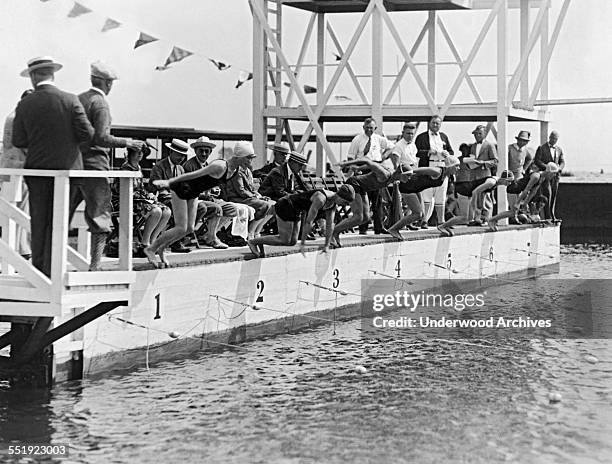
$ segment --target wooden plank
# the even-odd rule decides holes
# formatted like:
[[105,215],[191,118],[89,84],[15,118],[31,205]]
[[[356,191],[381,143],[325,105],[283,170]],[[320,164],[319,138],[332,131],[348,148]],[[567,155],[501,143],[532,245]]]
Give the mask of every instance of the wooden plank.
[[40,317],[53,317],[61,315],[60,305],[50,303],[32,302],[8,302],[0,301],[0,315],[11,316]]
[[30,232],[30,216],[25,213],[20,209],[13,204],[4,199],[5,198],[0,198],[0,214],[11,219],[16,222],[19,226],[23,228],[28,232]]
[[63,291],[63,287],[62,283],[67,267],[67,256],[68,216],[70,189],[69,179],[66,177],[56,177],[54,185],[53,222],[52,240],[51,273],[51,281],[55,284],[51,289],[51,301],[58,304],[61,300],[61,295]]
[[48,170],[0,168],[0,175],[4,174],[14,176],[47,177],[65,177],[76,178],[80,177],[95,178],[141,178],[142,176],[141,172],[129,171],[102,171],[80,170]]
[[91,272],[66,272],[64,283],[69,287],[75,286],[94,285],[104,285],[127,284],[133,283],[135,280],[135,273],[132,271],[95,271]]
[[29,301],[44,302],[48,303],[50,296],[49,292],[32,286],[24,279],[22,279],[23,284],[21,283],[15,283],[7,284],[3,282],[0,282],[0,295],[2,295],[2,299],[10,300]]
[[9,247],[4,241],[0,240],[0,255],[22,276],[35,287],[43,291],[50,292],[51,290],[51,280],[37,269],[32,266],[30,262],[26,260],[18,254],[18,252]]

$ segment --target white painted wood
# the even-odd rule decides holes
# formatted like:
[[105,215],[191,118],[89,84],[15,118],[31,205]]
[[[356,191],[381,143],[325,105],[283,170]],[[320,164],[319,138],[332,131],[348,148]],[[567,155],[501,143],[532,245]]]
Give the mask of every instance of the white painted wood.
[[60,315],[60,306],[57,304],[30,302],[10,302],[0,301],[0,315],[4,315],[22,317],[54,317]]
[[[265,87],[267,82],[266,75],[266,40],[260,17],[253,15],[253,24],[252,39],[253,43],[252,64],[253,68],[252,97],[252,112],[253,144],[255,151],[262,154],[267,153],[267,135],[266,118],[262,116],[261,110],[267,107],[266,91]],[[264,156],[260,156],[255,159],[255,167],[258,168],[264,166],[266,160]],[[263,6],[266,0],[250,0]]]
[[[546,53],[548,47],[549,35],[550,7],[550,2],[546,1],[546,9],[543,21],[541,26],[542,30],[540,37],[540,62],[541,62]],[[540,98],[546,100],[549,98],[549,75],[547,69],[542,79],[542,83],[540,93]],[[543,144],[548,140],[549,126],[548,121],[543,121],[539,123],[540,137],[540,143]]]
[[0,295],[2,295],[2,299],[13,300],[35,301],[42,302],[49,302],[50,294],[49,289],[42,289],[34,287],[24,277],[17,275],[2,275],[0,278]]
[[435,10],[428,11],[428,52],[427,75],[428,82],[427,85],[429,92],[435,100],[436,94],[436,41],[436,19],[437,15]]
[[[507,0],[501,0],[498,10],[497,21],[497,140],[499,164],[498,167],[498,172],[506,171],[508,164],[508,152],[506,148],[508,139],[508,100],[506,76],[507,72],[508,60],[507,52],[508,46],[507,29],[508,17]],[[507,211],[507,203],[506,188],[503,186],[497,186],[497,194],[498,211]]]
[[119,233],[118,237],[119,243],[119,269],[129,271],[132,269],[132,265],[133,259],[132,255],[133,225],[133,204],[132,200],[133,194],[133,181],[129,178],[122,178],[120,181],[120,190]]
[[[317,17],[317,13],[312,13],[310,17],[300,49],[295,69],[296,77],[299,78],[302,67],[304,67],[303,63],[309,46],[312,34],[314,28],[314,24]],[[291,106],[293,100],[294,94],[294,90],[290,87],[286,98],[284,106]]]
[[[387,94],[384,100],[384,105],[389,104],[395,93],[398,89],[404,76],[408,69],[408,64],[404,60],[404,63],[400,69]],[[415,55],[427,32],[428,28],[428,22],[426,21],[423,26],[418,36],[409,53],[411,60]]]
[[94,178],[139,178],[143,176],[140,172],[130,171],[101,171],[79,170],[48,170],[26,169],[0,168],[0,175],[4,174],[14,176],[47,177]]
[[51,303],[59,303],[64,289],[62,284],[67,267],[67,251],[68,221],[70,190],[69,177],[55,177],[54,182],[53,221],[51,267],[51,280],[54,284],[51,289]]
[[461,84],[468,72],[491,26],[499,11],[502,1],[503,0],[496,0],[495,7],[490,12],[482,28],[479,33],[471,50],[450,90],[445,102],[440,111],[440,114],[443,118],[447,113],[454,99]]
[[[530,34],[525,44],[521,43],[521,57],[517,66],[508,85],[508,97],[509,101],[514,99],[517,90],[528,67],[529,58],[538,40],[543,32],[543,25],[549,9],[547,3],[542,3]],[[526,105],[528,102],[528,97],[523,103]],[[524,26],[521,22],[521,28]]]
[[[346,68],[348,73],[353,83],[360,98],[362,103],[366,105],[368,104],[368,100],[360,83],[349,61],[347,59]],[[331,23],[327,20],[327,30],[333,42],[339,56],[342,57],[345,52],[336,35]]]
[[135,271],[96,271],[92,272],[66,272],[64,283],[67,287],[78,286],[84,286],[89,285],[93,286],[100,285],[129,284],[135,281]]
[[404,44],[401,36],[387,12],[382,5],[380,9],[383,18],[401,53],[406,63],[410,69],[422,93],[425,98],[430,110],[430,115],[438,113],[438,109],[433,98],[422,79],[407,50]]
[[[520,43],[521,57],[524,53],[528,53],[527,48],[529,32],[530,17],[529,0],[521,0],[520,5]],[[528,102],[529,94],[529,60],[527,60],[526,65],[521,74],[520,93],[520,100],[522,104],[526,104]],[[511,102],[514,96],[508,96],[508,98]]]
[[21,257],[18,252],[11,248],[3,241],[0,240],[0,254],[15,270],[33,286],[43,291],[50,291],[51,287],[51,280],[38,270],[32,266],[30,262]]
[[[317,38],[316,57],[317,61],[316,78],[317,94],[316,92],[317,105],[321,105],[323,98],[325,86],[325,72],[326,40],[326,18],[324,13],[317,13]],[[315,154],[316,158],[315,169],[316,175],[320,177],[324,176],[326,171],[326,162],[325,149],[321,140],[317,138],[315,149]],[[323,130],[323,123],[317,121],[317,122]]]
[[[536,99],[544,81],[548,74],[548,66],[557,42],[571,0],[565,0],[562,6],[558,17],[551,37],[540,63],[540,70],[535,80],[534,85],[529,100],[528,106],[532,106]],[[547,97],[543,97],[545,100]]]
[[371,110],[372,116],[377,122],[378,132],[382,133],[383,126],[382,101],[383,96],[382,91],[383,80],[382,76],[383,72],[383,56],[384,50],[383,46],[382,9],[385,9],[380,1],[372,14],[371,47],[372,47],[371,62]]

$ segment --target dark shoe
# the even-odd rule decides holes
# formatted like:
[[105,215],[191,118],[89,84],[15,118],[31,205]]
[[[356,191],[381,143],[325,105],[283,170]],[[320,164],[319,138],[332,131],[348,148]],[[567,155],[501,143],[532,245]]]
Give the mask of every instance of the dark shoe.
[[171,247],[170,246],[170,251],[174,253],[188,253],[192,250],[191,249],[186,247],[181,244],[179,245],[175,245]]
[[427,223],[423,222],[420,225],[420,229],[421,229],[425,230],[429,228],[428,227]]
[[142,245],[137,245],[133,250],[133,257],[136,258],[145,258],[147,257],[144,252],[144,246]]
[[[390,233],[387,229],[381,229],[383,230],[375,231],[375,235],[387,234],[391,234]],[[391,235],[393,235],[392,233]]]
[[420,230],[420,228],[412,224],[409,224],[405,227],[408,227],[406,228],[412,231],[416,231]]
[[306,236],[306,240],[316,240],[316,237],[315,236],[312,232]]
[[513,218],[510,218],[509,220],[509,224],[512,225],[519,225],[520,223],[517,219]]
[[359,234],[360,235],[367,235],[367,230],[365,231],[361,231],[360,229]]
[[483,223],[481,221],[477,220],[472,220],[474,221],[470,221],[468,224],[469,227],[482,227],[483,225]]

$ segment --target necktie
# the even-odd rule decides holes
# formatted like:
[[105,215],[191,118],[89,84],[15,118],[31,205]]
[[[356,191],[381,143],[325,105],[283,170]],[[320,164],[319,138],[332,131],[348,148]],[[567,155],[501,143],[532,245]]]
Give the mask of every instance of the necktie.
[[367,142],[364,148],[363,155],[364,156],[365,156],[369,153],[371,146],[371,137],[369,137]]
[[289,189],[292,193],[295,190],[294,185],[294,178],[293,174],[290,174],[289,179]]
[[177,177],[178,174],[177,165],[173,165],[173,177]]

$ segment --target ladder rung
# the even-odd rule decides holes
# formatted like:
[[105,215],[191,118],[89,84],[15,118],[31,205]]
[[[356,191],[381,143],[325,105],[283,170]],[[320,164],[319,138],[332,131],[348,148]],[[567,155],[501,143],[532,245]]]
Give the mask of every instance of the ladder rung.
[[278,10],[276,9],[268,8],[267,11],[270,13],[276,13],[274,14],[278,13]]

